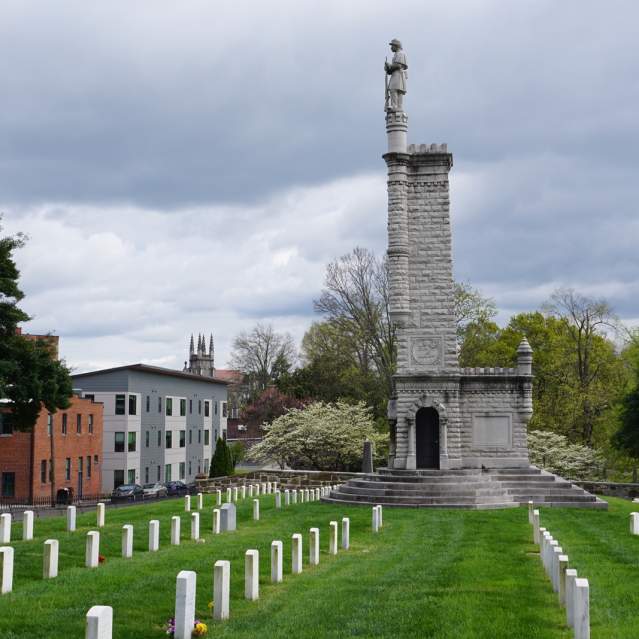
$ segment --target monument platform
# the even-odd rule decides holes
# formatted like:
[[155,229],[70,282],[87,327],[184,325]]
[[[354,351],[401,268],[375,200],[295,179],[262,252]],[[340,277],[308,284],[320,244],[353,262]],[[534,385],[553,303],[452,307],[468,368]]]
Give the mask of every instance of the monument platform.
[[514,507],[534,502],[535,506],[550,507],[570,507],[607,509],[607,503],[568,481],[533,466],[525,468],[432,470],[401,470],[382,468],[377,472],[349,480],[324,498],[324,502],[358,504],[378,504],[391,507],[491,509]]

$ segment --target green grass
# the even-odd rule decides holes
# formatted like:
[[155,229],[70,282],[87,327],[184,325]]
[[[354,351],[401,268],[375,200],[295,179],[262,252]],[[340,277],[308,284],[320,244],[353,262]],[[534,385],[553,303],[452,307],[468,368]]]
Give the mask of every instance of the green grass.
[[[21,527],[14,524],[15,572],[13,593],[0,597],[0,635],[2,639],[83,637],[86,611],[95,603],[114,607],[114,638],[164,638],[163,624],[173,613],[176,574],[183,569],[198,572],[196,615],[209,624],[209,637],[255,638],[378,637],[496,638],[570,638],[564,615],[541,566],[525,510],[479,511],[385,509],[383,531],[375,536],[370,531],[370,507],[336,506],[314,502],[275,511],[272,496],[261,496],[261,521],[253,523],[249,498],[238,506],[238,532],[211,535],[212,496],[207,495],[200,528],[207,542],[199,545],[189,540],[190,522],[180,499],[107,511],[107,525],[101,532],[101,552],[108,560],[94,571],[84,568],[85,534],[95,526],[95,513],[78,516],[78,532],[66,534],[64,518],[36,519],[36,540],[20,542]],[[570,564],[591,581],[592,638],[639,637],[639,537],[632,538],[627,530],[631,503],[610,499],[610,512],[542,509],[542,521],[570,556]],[[231,620],[222,623],[211,621],[207,604],[212,598],[213,563],[219,559],[231,560]],[[260,550],[260,601],[248,602],[243,599],[244,552],[251,547]],[[328,522],[351,516],[351,550],[328,556]],[[43,541],[51,536],[60,540],[60,572],[58,578],[47,582],[41,579]],[[276,538],[284,541],[284,582],[270,585],[270,542]],[[290,575],[291,534],[301,532],[304,538],[304,573]],[[319,567],[308,567],[308,528],[320,527],[322,553]],[[134,524],[134,558],[120,559],[121,525]],[[148,521],[155,518],[161,521],[161,551],[147,553]],[[169,546],[171,515],[182,517],[182,546]]]

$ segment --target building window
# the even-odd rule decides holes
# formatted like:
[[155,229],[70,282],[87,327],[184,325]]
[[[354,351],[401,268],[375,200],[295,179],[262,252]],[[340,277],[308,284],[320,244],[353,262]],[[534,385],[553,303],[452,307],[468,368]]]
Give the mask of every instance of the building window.
[[158,398],[158,412],[161,413],[162,413],[162,398],[160,395]]
[[165,448],[168,449],[172,448],[172,431],[168,430],[166,432],[166,443]]
[[193,444],[192,443],[192,430],[189,430],[189,445]]
[[117,394],[115,397],[115,415],[125,415],[125,394]]
[[115,489],[124,484],[124,470],[114,470],[114,489]]
[[189,476],[191,475],[192,471],[192,464],[190,460],[188,463],[188,472]]
[[214,414],[217,415],[218,413],[218,404],[217,400],[214,400]]
[[172,416],[172,398],[167,396],[166,401],[166,415],[168,416]]
[[201,435],[202,431],[198,429],[198,444],[201,444]]
[[202,460],[198,459],[197,473],[200,474],[201,472],[201,461]]
[[95,396],[94,394],[90,394],[86,393],[88,394],[84,394],[84,398],[89,400],[93,402],[94,402],[95,398]]
[[150,412],[150,397],[148,394],[146,397],[146,411],[147,413]]
[[227,416],[227,402],[222,402],[222,417],[226,418]]
[[149,482],[149,467],[145,467],[145,484],[148,484]]
[[125,432],[114,432],[115,440],[114,452],[125,452]]
[[186,414],[186,399],[180,399],[180,416],[185,416]]
[[145,431],[145,447],[148,448],[150,444],[150,431],[146,430],[148,431]]
[[89,414],[91,415],[88,415],[88,430],[89,434],[93,434],[94,430],[94,418],[93,414]]
[[92,474],[92,460],[90,455],[86,457],[87,474],[87,478],[90,479]]
[[179,465],[179,478],[180,480],[184,480],[185,478],[185,462],[180,462]]
[[201,416],[202,410],[202,401],[200,400],[198,400],[198,414],[200,414]]
[[[161,430],[158,430],[157,435],[157,445],[160,449],[162,445],[162,434]],[[159,479],[158,480],[159,482]]]
[[204,473],[208,475],[209,469],[209,461],[210,460],[206,459],[204,461]]
[[192,414],[193,403],[192,399],[189,399],[189,414]]
[[157,467],[157,481],[160,482],[161,480],[161,467],[159,464]]
[[186,443],[186,435],[185,430],[180,430],[179,433],[179,446],[180,448],[184,448]]
[[209,401],[205,401],[204,404],[204,413],[205,417],[209,417],[210,415],[210,405]]
[[97,467],[99,462],[99,458],[98,455],[94,455],[93,460],[94,466]]
[[76,432],[81,435],[82,429],[82,416],[83,415],[79,414],[76,417]]
[[132,469],[128,470],[128,483],[131,484],[135,484],[135,469]]
[[47,460],[41,460],[40,469],[40,473],[41,483],[46,484],[47,482]]
[[6,497],[10,498],[15,497],[15,472],[2,472],[1,493],[2,497]]
[[135,432],[129,432],[128,435],[128,452],[135,452],[136,450],[137,438],[137,433]]
[[136,415],[137,413],[137,396],[132,394],[130,395],[129,396],[129,415]]
[[65,478],[68,482],[71,478],[71,458],[66,457],[65,462]]
[[12,435],[13,431],[13,428],[11,420],[11,415],[8,413],[4,413],[0,412],[0,435]]
[[66,413],[62,413],[62,418],[61,431],[62,435],[66,435],[67,433],[67,427],[68,421],[67,417],[68,417]]
[[167,482],[171,481],[171,464],[166,464],[165,469],[165,482]]
[[52,432],[53,422],[53,416],[50,412],[47,417],[47,432],[48,436],[51,436]]
[[204,432],[204,445],[206,446],[210,445],[210,432],[207,428]]

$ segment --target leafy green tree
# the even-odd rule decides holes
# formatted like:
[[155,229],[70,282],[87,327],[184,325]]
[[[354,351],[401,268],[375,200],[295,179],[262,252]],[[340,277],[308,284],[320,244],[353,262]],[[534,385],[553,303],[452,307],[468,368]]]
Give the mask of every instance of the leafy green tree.
[[232,456],[226,441],[220,437],[217,440],[214,454],[211,463],[209,474],[210,478],[224,477],[232,475],[234,472],[234,466]]
[[229,453],[232,466],[233,470],[234,471],[238,463],[240,463],[246,456],[246,448],[242,442],[236,441],[229,445],[228,446]]

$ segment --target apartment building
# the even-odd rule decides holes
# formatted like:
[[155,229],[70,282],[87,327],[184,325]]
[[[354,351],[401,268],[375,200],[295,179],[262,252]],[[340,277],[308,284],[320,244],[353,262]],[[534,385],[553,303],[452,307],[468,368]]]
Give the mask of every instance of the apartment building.
[[110,490],[124,483],[147,483],[172,480],[193,481],[198,473],[207,473],[217,437],[226,437],[227,383],[217,378],[141,364],[126,366],[73,375],[74,385],[81,389],[82,396],[102,402],[105,407],[105,426],[102,475],[103,489]]

